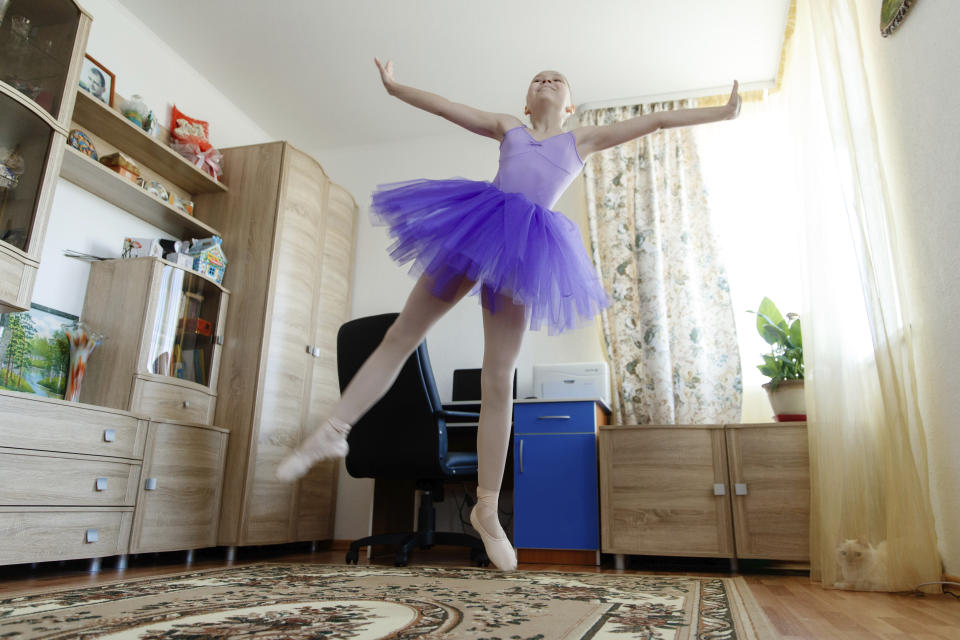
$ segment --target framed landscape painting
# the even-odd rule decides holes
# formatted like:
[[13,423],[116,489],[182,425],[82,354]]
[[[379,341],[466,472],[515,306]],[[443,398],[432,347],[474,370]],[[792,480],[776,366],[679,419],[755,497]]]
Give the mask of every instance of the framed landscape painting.
[[69,346],[63,329],[77,320],[76,316],[38,305],[32,305],[28,312],[0,314],[0,388],[62,399],[66,390],[70,359]]

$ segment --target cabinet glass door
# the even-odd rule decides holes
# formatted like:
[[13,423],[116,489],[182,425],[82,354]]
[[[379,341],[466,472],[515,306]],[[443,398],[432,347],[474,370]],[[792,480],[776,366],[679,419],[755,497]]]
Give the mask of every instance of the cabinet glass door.
[[0,202],[0,241],[27,252],[45,170],[47,156],[50,150],[53,129],[37,115],[6,94],[0,91],[0,156]]
[[147,363],[149,372],[156,375],[169,376],[208,386],[218,330],[217,324],[222,292],[214,283],[189,271],[165,264],[161,269],[159,293],[150,341],[150,347]]
[[0,80],[28,97],[57,119],[74,47],[80,14],[75,4],[69,0],[0,0]]

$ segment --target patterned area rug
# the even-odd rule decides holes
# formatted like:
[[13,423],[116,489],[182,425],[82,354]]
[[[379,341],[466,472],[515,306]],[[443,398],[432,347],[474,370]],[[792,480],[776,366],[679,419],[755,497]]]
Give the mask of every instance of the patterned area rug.
[[125,581],[0,599],[0,638],[124,638],[159,639],[253,638],[269,640],[398,638],[427,640],[465,638],[514,640],[583,639],[764,639],[776,637],[742,579],[520,571],[513,573],[468,568],[351,566],[267,563]]

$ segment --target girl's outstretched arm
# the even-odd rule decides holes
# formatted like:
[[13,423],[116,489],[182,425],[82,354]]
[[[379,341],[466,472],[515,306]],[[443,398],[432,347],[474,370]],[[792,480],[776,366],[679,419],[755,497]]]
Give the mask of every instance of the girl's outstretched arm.
[[477,134],[501,140],[506,131],[522,124],[515,116],[487,112],[462,104],[453,102],[439,95],[397,83],[393,77],[393,63],[389,60],[385,65],[376,57],[375,61],[385,88],[389,94],[413,106],[442,117]]
[[735,80],[728,103],[722,106],[650,113],[621,122],[608,125],[583,127],[576,130],[577,147],[582,156],[597,151],[603,150],[662,129],[687,126],[736,118],[739,114],[741,99],[738,93],[738,84]]

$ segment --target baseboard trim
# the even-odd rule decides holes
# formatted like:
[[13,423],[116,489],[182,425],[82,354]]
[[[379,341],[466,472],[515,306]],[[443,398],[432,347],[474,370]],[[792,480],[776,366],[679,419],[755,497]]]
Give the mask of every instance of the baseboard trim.
[[[944,573],[942,579],[943,581],[947,582],[960,583],[960,577],[959,577]],[[944,589],[954,591],[960,591],[960,587],[953,585],[943,585]]]
[[598,553],[594,550],[563,550],[541,549],[517,549],[519,563],[535,563],[598,566]]
[[329,549],[332,550],[344,551],[349,549],[352,540],[348,539],[344,540],[332,539]]

